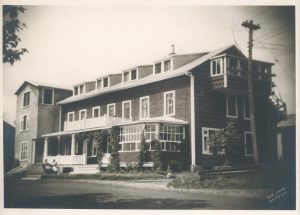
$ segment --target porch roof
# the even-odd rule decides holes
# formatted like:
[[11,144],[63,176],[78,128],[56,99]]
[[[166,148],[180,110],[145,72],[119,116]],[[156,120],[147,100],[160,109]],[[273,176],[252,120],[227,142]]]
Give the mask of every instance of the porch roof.
[[[144,119],[139,120],[130,122],[126,122],[115,124],[113,126],[119,126],[130,125],[144,123],[168,123],[170,124],[185,125],[190,123],[187,121],[182,120],[169,116],[162,116],[160,117],[156,117],[152,118]],[[98,127],[87,129],[76,130],[70,131],[63,131],[45,134],[41,136],[43,137],[60,136],[64,135],[73,134],[84,132],[92,131],[101,129],[102,130],[111,128],[112,126],[112,125],[109,126],[102,127]]]

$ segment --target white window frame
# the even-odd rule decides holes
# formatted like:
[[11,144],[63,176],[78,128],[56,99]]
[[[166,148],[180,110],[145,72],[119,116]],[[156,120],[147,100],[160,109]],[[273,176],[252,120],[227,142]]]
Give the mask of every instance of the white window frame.
[[[52,88],[43,88],[42,93],[42,104],[45,105],[53,105],[54,103],[54,89]],[[45,89],[48,90],[52,90],[52,103],[50,104],[45,104],[44,101],[44,93]]]
[[[30,102],[31,98],[30,100],[31,94],[31,90],[26,90],[28,91],[24,91],[23,93],[21,105],[22,108],[26,108],[30,107]],[[25,93],[28,93],[29,91],[29,104],[26,106],[24,106]]]
[[[85,93],[85,84],[77,84],[79,85],[75,85],[73,88],[73,95],[76,96],[80,95]],[[75,95],[75,90],[76,86],[78,89],[77,93],[78,91],[78,93],[79,94]],[[83,91],[81,94],[80,91],[80,86],[83,86]]]
[[[28,147],[29,143],[28,145],[29,141],[24,141],[20,143],[20,161],[26,161],[28,158]],[[22,160],[22,151],[24,153],[25,152],[26,152],[26,158],[23,158]],[[26,151],[23,151],[21,150],[24,148],[22,147],[24,143],[25,145],[26,143]]]
[[[139,72],[138,68],[134,68],[130,70],[130,79],[131,81],[135,81],[138,80],[139,75],[137,74],[139,74],[138,70]],[[133,71],[136,70],[136,79],[132,79],[132,71]]]
[[92,117],[95,118],[94,114],[94,110],[97,109],[98,109],[99,113],[98,117],[100,117],[100,109],[101,111],[100,106],[96,106],[92,108]]
[[[224,74],[224,61],[222,57],[214,59],[213,58],[210,62],[210,76],[213,77],[219,76]],[[220,65],[221,63],[220,68],[220,73],[213,74],[213,62],[218,61],[220,60]]]
[[[72,112],[68,112],[67,119],[68,122],[74,122],[75,120],[75,112],[74,111]],[[70,121],[70,117],[71,113],[73,116],[73,121]]]
[[[109,76],[104,76],[106,77],[102,77],[102,89],[110,87],[110,81]],[[104,79],[106,79],[107,77],[107,86],[104,86]]]
[[[246,158],[247,157],[251,157],[255,155],[251,154],[248,154],[247,151],[246,144],[247,146],[246,142],[246,138],[247,140],[246,135],[247,134],[251,134],[251,138],[252,136],[252,132],[248,131],[245,131],[244,134],[244,149]],[[253,145],[253,140],[252,143]]]
[[[140,149],[137,149],[140,147],[139,144],[141,140],[141,135],[143,131],[144,127],[144,125],[141,125],[137,124],[135,125],[131,125],[123,127],[121,127],[120,137],[120,141],[119,143],[121,146],[120,152],[133,152],[140,151]],[[129,143],[135,143],[135,150],[124,150],[124,144],[128,144]],[[129,129],[125,132],[124,133],[124,129]],[[126,138],[127,135],[127,140],[125,140]],[[129,128],[127,127],[131,127],[131,129]],[[133,129],[134,127],[134,131]],[[135,138],[137,139],[134,139]]]
[[[172,62],[172,58],[168,58],[170,59],[167,59],[161,62],[162,64],[162,70],[161,68],[162,72],[168,72],[173,70]],[[169,70],[165,70],[165,62],[168,62],[166,61],[170,61],[170,69]]]
[[[95,89],[97,90],[102,89],[102,78],[98,78],[97,80],[96,78],[95,85]],[[99,79],[101,81],[99,89],[98,87],[98,83]]]
[[[140,119],[146,119],[150,118],[150,97],[148,96],[143,96],[145,97],[140,97],[140,102],[139,106],[140,108],[139,107],[140,111]],[[145,100],[143,99],[147,99],[148,103],[147,116],[148,117],[142,117],[142,100]]]
[[[164,116],[174,116],[176,113],[176,95],[175,90],[170,91],[164,92]],[[166,113],[167,109],[166,104],[166,100],[167,94],[171,94],[172,92],[174,100],[173,105],[173,113],[169,114]]]
[[[29,131],[29,115],[27,114],[23,114],[21,115],[20,124],[20,132]],[[24,116],[26,116],[26,122],[25,129],[23,128]]]
[[[159,61],[161,62],[155,62],[153,65],[153,73],[154,75],[158,75],[162,73],[163,73],[163,62]],[[155,73],[156,64],[160,64],[159,63],[161,64],[161,69],[159,73]]]
[[[207,136],[205,137],[209,138],[209,130],[219,131],[221,129],[219,128],[214,128],[206,127],[202,127],[202,154],[211,155],[212,155],[212,152],[209,151],[209,145],[208,147],[208,151],[203,149],[205,149],[204,137]],[[207,134],[204,134],[204,131],[207,130]],[[219,153],[222,154],[222,152]]]
[[[132,119],[132,109],[131,100],[125,100],[127,101],[123,101],[122,104],[122,119],[124,120],[128,119]],[[130,114],[129,118],[125,118],[124,116],[125,110],[124,108],[126,103],[129,103],[130,110]]]
[[[231,118],[238,118],[238,99],[236,95],[226,95],[226,117]],[[233,96],[235,97],[235,101],[236,113],[235,115],[229,115],[228,99],[229,96]]]
[[[87,109],[83,109],[79,111],[79,120],[85,120],[87,117]],[[85,116],[84,119],[81,119],[81,113],[84,112],[85,112]]]
[[114,103],[110,103],[112,104],[107,104],[107,115],[109,118],[109,107],[112,106],[114,107],[114,114],[112,115],[116,116],[116,104]]
[[249,117],[246,116],[246,102],[248,99],[249,98],[244,98],[243,101],[243,105],[244,119],[246,120],[250,120],[250,104],[249,107]]

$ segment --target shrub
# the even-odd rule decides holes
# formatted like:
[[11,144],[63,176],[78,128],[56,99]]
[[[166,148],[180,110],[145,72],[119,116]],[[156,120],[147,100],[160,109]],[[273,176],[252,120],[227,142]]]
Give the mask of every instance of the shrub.
[[159,140],[155,139],[150,142],[151,145],[153,150],[154,150],[153,155],[153,160],[154,164],[153,165],[153,169],[156,171],[160,171],[162,166],[161,161],[161,146]]
[[168,170],[173,172],[177,172],[181,170],[182,169],[182,165],[177,161],[176,160],[172,160],[168,162]]
[[139,171],[143,171],[144,169],[143,170],[143,165],[146,160],[147,157],[149,153],[149,143],[146,142],[146,139],[144,135],[144,132],[142,132],[141,137],[141,141],[140,146],[141,146],[138,157],[138,169]]
[[108,171],[111,172],[118,172],[120,169],[120,160],[118,151],[120,150],[119,138],[120,130],[119,132],[119,127],[112,127],[111,132],[111,137],[109,146],[110,156],[110,163],[107,168]]

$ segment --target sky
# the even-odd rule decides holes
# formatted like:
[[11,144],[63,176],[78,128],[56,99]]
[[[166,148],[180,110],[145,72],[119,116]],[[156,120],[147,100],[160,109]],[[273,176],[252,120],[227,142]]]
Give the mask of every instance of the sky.
[[51,6],[24,6],[26,9],[25,13],[20,15],[20,20],[26,24],[27,28],[20,32],[21,42],[19,47],[28,49],[29,53],[24,55],[21,60],[13,65],[3,64],[3,118],[12,124],[15,120],[16,110],[16,97],[14,93],[25,80],[29,80],[64,86],[70,88],[77,83],[93,80],[105,74],[112,73],[119,73],[129,67],[144,64],[152,64],[155,59],[168,55],[171,51],[171,44],[175,45],[176,54],[210,51],[227,45],[234,44],[247,56],[248,31],[240,25],[243,21],[253,19],[255,24],[260,24],[261,29],[254,32],[254,41],[253,58],[275,63],[272,70],[275,75],[274,81],[276,85],[275,93],[282,96],[287,105],[288,113],[295,113],[295,42],[294,7],[264,6],[213,6],[131,5],[79,5],[53,5]]

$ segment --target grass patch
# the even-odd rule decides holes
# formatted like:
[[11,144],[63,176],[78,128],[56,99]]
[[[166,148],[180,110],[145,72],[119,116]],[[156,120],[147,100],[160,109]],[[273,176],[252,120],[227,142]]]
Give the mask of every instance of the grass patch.
[[199,177],[198,175],[194,174],[183,176],[176,178],[167,185],[170,187],[188,189],[214,188],[219,189],[256,189],[277,188],[281,187],[285,182],[283,177],[278,176],[278,172],[273,173],[258,171],[260,172],[255,172],[240,174],[229,174],[231,175],[222,174],[211,176],[203,176]]
[[120,181],[127,180],[149,180],[160,179],[164,179],[167,177],[164,175],[153,173],[123,173],[125,174],[119,173],[101,173],[99,174],[71,174],[51,175],[43,175],[43,179],[83,179],[102,180]]

